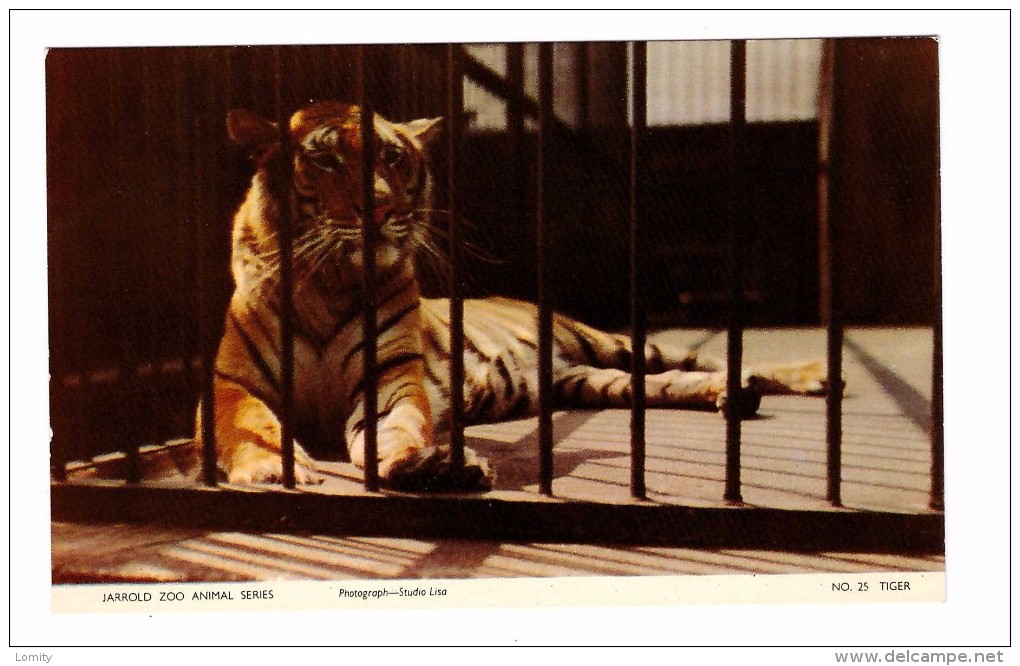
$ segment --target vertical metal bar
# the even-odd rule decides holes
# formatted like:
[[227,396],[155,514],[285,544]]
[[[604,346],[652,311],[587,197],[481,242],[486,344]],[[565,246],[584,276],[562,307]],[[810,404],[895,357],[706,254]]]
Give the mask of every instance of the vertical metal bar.
[[639,170],[642,163],[641,152],[647,122],[647,43],[634,41],[631,77],[633,89],[632,100],[633,121],[631,129],[630,198],[630,249],[632,353],[631,358],[631,496],[643,500],[646,496],[645,469],[645,415],[646,407],[645,364],[646,324],[644,290],[644,274],[642,270],[643,246],[641,235],[642,213],[640,190],[641,182]]
[[[335,45],[328,48],[323,57],[325,64],[324,71],[319,72],[321,87],[334,99],[353,99],[357,93],[353,88],[356,83],[356,77],[344,76],[336,76],[336,72],[349,72],[355,63],[353,61],[351,47],[344,45]],[[337,442],[337,460],[344,462],[351,462],[350,452],[345,441]]]
[[463,126],[464,79],[460,45],[447,46],[447,107],[448,209],[450,216],[449,239],[450,265],[450,292],[451,350],[450,363],[451,409],[451,463],[455,469],[462,469],[464,464],[464,384],[465,378],[464,355],[464,295],[462,271],[462,219],[458,196],[460,165],[459,145]]
[[[62,482],[67,480],[67,463],[69,459],[69,445],[68,440],[72,424],[77,425],[70,417],[72,402],[76,397],[69,386],[63,370],[67,367],[66,357],[61,354],[60,362],[53,358],[58,355],[54,353],[51,357],[50,374],[50,387],[51,425],[53,432],[51,443],[51,473],[54,479]],[[54,350],[63,349],[64,345],[58,347],[54,344]],[[56,340],[51,334],[50,340]],[[82,396],[77,396],[80,401]]]
[[520,101],[524,93],[524,45],[520,43],[507,44],[507,82],[512,94],[507,99],[508,127],[510,142],[511,188],[511,202],[513,215],[512,220],[523,221],[526,217],[525,192],[525,182],[527,174],[523,150],[524,128],[524,110]]
[[589,68],[590,68],[589,52],[590,42],[580,42],[575,45],[577,50],[577,57],[575,62],[577,86],[577,128],[583,131],[588,129],[590,118]]
[[[69,414],[67,435],[66,454],[64,458],[65,463],[76,460],[85,460],[92,456],[93,452],[89,450],[84,440],[84,433],[88,432],[91,419],[89,414],[95,403],[95,394],[89,384],[87,371],[81,370],[68,377],[62,377],[61,385],[69,392],[72,410]],[[77,351],[77,367],[81,366],[81,352]]]
[[[177,349],[183,362],[184,391],[191,397],[197,396],[200,402],[201,432],[197,433],[202,442],[201,461],[201,482],[211,486],[216,483],[215,447],[215,419],[208,414],[214,413],[214,405],[205,373],[209,371],[202,353],[203,326],[206,321],[203,315],[204,286],[195,282],[195,301],[197,329],[182,332]],[[175,164],[173,178],[187,189],[193,177],[193,167],[186,150],[195,143],[188,132],[185,109],[190,108],[186,101],[190,88],[187,82],[187,61],[185,49],[170,49],[166,66],[169,71],[171,91],[170,106],[174,110],[171,132],[170,162]],[[203,252],[198,236],[187,233],[192,220],[191,196],[176,196],[172,198],[174,208],[172,212],[175,219],[181,220],[183,227],[179,235],[184,241],[176,248],[183,262],[186,252]],[[196,280],[208,279],[196,265]],[[151,109],[159,108],[161,102],[153,98]],[[207,401],[212,409],[206,407]]]
[[[830,316],[827,323],[828,375],[828,384],[830,389],[826,397],[827,485],[827,498],[832,506],[841,506],[842,411],[841,413],[842,397],[841,372],[842,360],[843,331],[837,293],[839,283],[834,261],[831,266],[833,290],[830,299]],[[830,253],[835,253],[835,234],[830,227],[828,247]]]
[[840,193],[841,165],[838,152],[841,136],[837,136],[835,124],[838,120],[838,112],[846,107],[838,104],[840,87],[837,48],[835,40],[826,40],[823,47],[822,77],[819,120],[819,219],[822,316],[827,330],[828,393],[826,399],[827,493],[829,504],[841,507],[842,399],[842,358],[843,334],[841,310],[838,229],[833,201]]
[[[150,347],[139,371],[146,378],[141,395],[145,403],[147,427],[146,440],[152,442],[163,442],[171,436],[170,417],[167,403],[168,383],[159,368],[161,356],[165,351],[158,352]],[[141,156],[147,172],[155,157],[154,134],[156,130],[153,110],[154,84],[159,78],[153,70],[151,49],[146,48],[136,52],[140,78],[141,114],[140,135],[137,146],[137,154]],[[184,265],[183,257],[178,251],[180,239],[176,238],[164,246],[167,260],[178,266]],[[174,339],[171,330],[160,330],[164,348],[169,348]],[[144,290],[151,294],[157,289],[155,281],[149,281]]]
[[941,192],[939,174],[939,132],[936,128],[935,159],[933,210],[934,231],[933,242],[933,358],[932,381],[931,446],[931,480],[929,508],[940,511],[944,510],[944,423],[943,400],[943,348],[942,293],[941,274],[942,270],[941,215]]
[[196,228],[196,263],[199,325],[198,330],[199,355],[202,360],[200,372],[202,459],[202,478],[205,485],[211,487],[217,485],[216,441],[214,383],[215,345],[212,341],[214,327],[212,323],[212,307],[210,293],[210,277],[209,254],[212,242],[209,231],[208,216],[211,212],[204,188],[203,170],[207,167],[203,162],[209,151],[203,151],[196,131],[191,147],[194,152],[193,173],[194,190],[193,194],[196,210],[194,221]]
[[[936,295],[933,328],[933,369],[931,431],[931,479],[929,508],[940,511],[944,510],[944,424],[943,401],[943,378],[941,280],[941,257],[937,254],[934,266],[936,283],[934,288]],[[936,242],[937,253],[941,242]]]
[[364,339],[363,368],[365,382],[364,397],[364,486],[368,492],[375,492],[379,490],[378,464],[377,316],[376,307],[376,256],[377,234],[374,209],[375,181],[375,149],[374,110],[368,90],[368,47],[360,45],[357,49],[358,93],[361,115],[360,122],[362,199],[363,315],[363,335]]
[[539,87],[538,147],[536,161],[537,183],[536,212],[537,239],[538,325],[538,370],[540,482],[540,493],[552,496],[553,461],[553,436],[552,345],[553,323],[548,264],[551,243],[549,222],[546,207],[546,200],[548,196],[548,170],[550,142],[554,125],[552,88],[553,78],[553,43],[546,42],[539,45],[538,65]]
[[273,47],[274,80],[274,109],[280,131],[280,152],[276,172],[276,192],[281,201],[278,238],[281,259],[280,264],[280,325],[281,347],[281,404],[280,408],[283,484],[287,489],[296,487],[294,438],[293,431],[294,356],[294,331],[292,245],[293,202],[290,183],[293,169],[289,131],[289,115],[285,111],[282,98],[284,78],[281,47]]
[[729,240],[730,262],[730,312],[727,339],[727,392],[730,402],[726,417],[726,471],[724,500],[735,503],[742,502],[741,485],[741,425],[743,334],[744,313],[743,292],[743,236],[746,231],[747,214],[745,178],[746,161],[744,157],[745,150],[746,102],[746,40],[735,40],[731,42],[730,93],[730,154],[732,198]]
[[[72,427],[71,408],[75,397],[68,385],[69,369],[74,366],[72,349],[74,336],[68,335],[69,323],[75,319],[69,316],[72,307],[66,295],[67,285],[74,282],[69,278],[74,274],[66,253],[67,241],[73,234],[74,224],[65,214],[65,207],[58,202],[59,192],[63,192],[65,182],[55,162],[57,153],[73,155],[71,151],[64,152],[60,149],[68,143],[78,143],[61,134],[61,143],[57,144],[57,119],[53,112],[47,116],[46,146],[50,161],[46,169],[47,186],[48,218],[46,227],[47,239],[48,338],[51,346],[49,361],[49,390],[52,434],[50,451],[52,478],[65,482],[71,447],[71,437],[76,428]],[[45,66],[47,108],[54,109],[59,104],[65,104],[67,80],[71,77],[62,55],[54,53],[48,58]]]
[[[142,354],[139,336],[132,325],[115,329],[119,344],[118,355],[118,387],[121,392],[120,399],[128,414],[137,418],[143,409],[142,384],[137,373]],[[112,48],[109,52],[113,91],[117,102],[109,109],[116,144],[113,148],[113,154],[122,155],[126,154],[137,155],[135,136],[124,129],[125,123],[126,106],[123,101],[126,97],[125,59],[121,50]],[[125,440],[126,478],[127,483],[138,483],[142,476],[139,439],[140,428],[126,422],[121,414],[117,421],[121,429],[118,435]],[[127,201],[121,201],[116,205],[119,236],[128,229]],[[134,283],[140,280],[140,276],[127,276],[122,272],[119,287],[128,289],[127,283]],[[122,189],[116,193],[122,198],[126,195]],[[125,243],[122,235],[116,242]],[[126,165],[122,162],[119,169],[125,169]],[[198,182],[196,177],[195,184],[196,192]]]

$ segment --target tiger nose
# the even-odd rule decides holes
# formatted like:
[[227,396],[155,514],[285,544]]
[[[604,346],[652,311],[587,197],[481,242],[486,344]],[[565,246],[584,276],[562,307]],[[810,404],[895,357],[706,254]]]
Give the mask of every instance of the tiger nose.
[[[395,208],[392,202],[387,199],[376,198],[373,203],[372,214],[377,226],[381,226],[392,214]],[[364,217],[365,211],[361,205],[355,204],[352,206],[359,217]]]
[[[394,210],[393,192],[388,182],[377,173],[374,184],[374,191],[372,211],[372,215],[376,225],[380,226],[390,217]],[[356,203],[355,207],[359,216],[365,216],[361,204],[365,200],[358,197],[353,199]]]
[[394,207],[388,199],[385,200],[381,200],[377,198],[373,207],[373,214],[376,224],[381,226],[391,215],[393,213]]

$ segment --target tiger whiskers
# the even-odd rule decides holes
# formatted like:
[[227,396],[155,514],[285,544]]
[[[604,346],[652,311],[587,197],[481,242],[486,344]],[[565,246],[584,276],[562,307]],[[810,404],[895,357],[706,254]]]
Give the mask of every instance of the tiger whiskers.
[[[357,236],[345,228],[334,224],[326,224],[311,227],[305,230],[293,240],[291,247],[292,264],[299,275],[311,275],[318,271],[331,260],[338,260],[343,257],[345,246]],[[265,237],[262,249],[253,249],[251,258],[257,267],[253,272],[252,278],[248,283],[249,290],[254,294],[263,293],[273,288],[278,284],[282,267],[282,255],[277,232]]]
[[[448,223],[453,216],[450,212],[443,209],[419,207],[405,215],[415,221],[410,226],[411,241],[416,251],[416,264],[420,272],[426,273],[435,279],[435,286],[448,285],[452,275],[452,267],[449,250],[450,242],[449,231],[441,225],[434,224],[438,221]],[[492,264],[504,263],[502,259],[497,259],[480,247],[470,242],[462,240],[460,245],[470,257]],[[478,227],[466,219],[464,226],[468,229],[477,231]],[[470,287],[475,281],[469,276],[465,280]]]
[[[379,228],[379,238],[387,245],[410,251],[420,259],[418,265],[444,281],[449,279],[451,272],[449,253],[450,232],[443,223],[450,221],[451,213],[443,209],[420,207],[387,218]],[[292,264],[298,280],[315,274],[334,262],[341,264],[362,246],[362,229],[359,221],[334,219],[320,212],[302,217],[297,221],[301,229],[291,243]],[[273,233],[263,237],[257,248],[251,248],[252,268],[249,272],[248,288],[254,293],[265,292],[278,286],[282,257],[278,233]],[[470,257],[492,264],[504,263],[473,243],[465,242],[461,245]],[[470,229],[477,229],[476,225],[465,220],[465,226]]]
[[[339,264],[349,261],[354,252],[362,246],[363,241],[361,224],[352,220],[338,220],[322,214],[315,214],[303,218],[300,222],[302,229],[291,243],[292,264],[297,276],[304,277],[314,275],[332,262]],[[248,288],[254,293],[265,292],[278,284],[282,257],[278,233],[273,233],[264,237],[257,248],[251,248],[250,262],[256,267],[249,272]],[[421,231],[423,225],[418,211],[411,211],[388,218],[379,228],[380,239],[387,245],[398,248],[426,245],[429,251],[441,259],[442,255],[434,243],[423,237]]]
[[[462,239],[461,246],[471,257],[492,265],[505,264],[506,260],[495,257],[479,245]],[[434,224],[420,225],[425,228],[427,234],[437,237],[445,246],[449,247],[450,235],[449,230]],[[452,220],[452,214],[448,210],[419,208],[414,211],[428,214],[436,220],[442,220],[448,223]],[[462,219],[464,228],[478,233],[482,231],[479,226],[467,219]],[[431,246],[434,255],[438,255],[442,252],[440,243],[431,242]],[[443,256],[435,256],[435,258],[447,263],[449,258]],[[435,241],[431,237],[427,241]]]

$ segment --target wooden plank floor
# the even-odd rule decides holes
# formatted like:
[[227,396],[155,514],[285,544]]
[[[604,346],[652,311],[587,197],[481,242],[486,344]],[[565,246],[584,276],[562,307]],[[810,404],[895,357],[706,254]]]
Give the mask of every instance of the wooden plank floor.
[[[497,577],[534,576],[897,571],[943,570],[941,555],[912,556],[841,553],[805,553],[567,544],[519,544],[470,541],[215,532],[140,525],[93,525],[53,523],[53,582],[116,580],[198,580]],[[845,371],[843,498],[847,507],[911,513],[927,511],[928,492],[931,367],[931,331],[922,329],[856,329],[846,332]],[[824,399],[784,396],[765,398],[758,418],[743,423],[743,492],[745,503],[761,507],[826,509]],[[724,423],[719,414],[655,409],[647,415],[649,497],[654,501],[700,506],[721,506],[724,474]],[[559,498],[629,502],[629,413],[623,410],[557,412],[554,492]],[[496,492],[500,496],[537,498],[535,418],[468,429],[468,443],[497,468]],[[744,356],[749,360],[790,360],[824,357],[824,330],[747,331]],[[701,344],[702,352],[724,356],[725,335],[702,331],[670,331],[654,337],[686,346]],[[359,492],[359,473],[347,465],[330,465],[331,479],[316,492]]]

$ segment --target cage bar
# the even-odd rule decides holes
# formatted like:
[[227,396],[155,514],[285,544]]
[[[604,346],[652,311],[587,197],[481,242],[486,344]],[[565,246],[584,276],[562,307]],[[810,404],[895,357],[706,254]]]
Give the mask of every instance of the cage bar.
[[[140,407],[148,407],[149,403],[141,398],[145,390],[137,371],[142,359],[138,338],[128,335],[121,329],[115,333],[120,339],[119,357],[116,364],[122,403],[127,407],[126,412],[133,414],[141,413]],[[110,127],[117,127],[123,114],[127,112],[124,93],[127,89],[125,83],[124,62],[111,51],[107,52],[110,74],[109,78],[117,103],[108,108]],[[118,434],[126,440],[123,450],[126,464],[125,479],[128,483],[137,483],[142,480],[139,437],[129,435],[123,430]],[[125,150],[135,150],[136,146],[132,144],[134,137],[123,131],[115,131],[113,151],[117,154],[123,154]],[[128,229],[126,202],[121,202],[116,208],[119,228],[123,230]],[[200,204],[196,196],[193,220],[196,224],[201,211]],[[193,192],[197,195],[200,181],[197,174],[192,182]],[[121,189],[117,194],[122,197],[127,195]],[[124,242],[123,237],[114,242],[120,244]],[[121,428],[127,427],[124,421],[120,421]],[[122,170],[126,167],[121,163],[118,168]]]
[[731,42],[730,59],[730,173],[732,193],[729,225],[730,279],[730,309],[727,336],[727,391],[729,407],[726,413],[726,463],[724,500],[733,503],[742,503],[741,484],[741,442],[743,337],[744,315],[743,272],[744,238],[747,228],[746,182],[744,176],[744,140],[746,121],[746,40],[735,40]]
[[62,482],[67,480],[67,466],[70,456],[70,445],[68,441],[70,430],[68,416],[70,412],[73,398],[70,388],[65,385],[66,381],[59,369],[67,367],[65,358],[60,358],[64,363],[55,363],[51,359],[50,372],[50,386],[51,425],[53,434],[51,439],[50,466],[53,479]]
[[[936,169],[933,182],[934,194],[933,200],[934,204],[933,219],[934,228],[933,243],[933,344],[931,430],[931,463],[929,508],[938,511],[944,511],[944,423],[943,400],[943,338],[941,269],[942,271],[941,234],[941,207],[940,203],[941,191],[938,170]],[[936,136],[936,165],[938,160],[938,150],[939,142]]]
[[832,506],[841,506],[842,410],[842,354],[843,338],[838,247],[838,225],[835,220],[834,195],[838,195],[842,175],[839,154],[839,141],[835,135],[837,99],[840,92],[837,41],[829,39],[823,45],[819,117],[819,209],[821,300],[823,317],[827,335],[827,380],[829,389],[826,398],[827,499]]
[[292,253],[293,214],[290,183],[292,179],[291,144],[289,138],[289,117],[284,108],[282,97],[284,79],[281,47],[273,47],[274,80],[274,114],[278,121],[280,137],[280,154],[275,168],[277,195],[281,200],[279,226],[277,234],[280,254],[280,286],[281,390],[280,419],[281,423],[281,451],[283,484],[287,489],[296,487],[294,437],[293,433],[294,365],[293,257]]
[[[125,480],[129,483],[138,483],[142,480],[142,476],[139,440],[135,437],[128,437],[125,450],[126,460],[126,471]],[[127,375],[123,384],[124,390],[131,396],[130,400],[137,400],[136,396],[141,392],[141,384],[136,375],[132,373]]]
[[[779,548],[785,550],[867,552],[944,552],[943,517],[931,511],[912,514],[877,511],[788,510],[757,507],[697,507],[642,502],[624,503],[533,501],[497,491],[482,497],[407,496],[279,492],[279,488],[172,488],[158,484],[116,484],[75,479],[66,484],[58,467],[52,494],[54,519],[105,522],[139,521],[215,528],[414,538],[479,538],[522,541],[623,542],[714,548]],[[539,47],[540,95],[532,101],[523,94],[523,45],[508,46],[507,103],[512,155],[525,184],[528,166],[523,159],[524,116],[539,114],[537,199],[540,368],[540,457],[542,493],[552,494],[552,309],[556,284],[549,259],[556,256],[549,211],[553,150],[576,144],[553,114],[552,44]],[[208,311],[216,295],[210,225],[200,224],[212,203],[204,186],[215,166],[213,149],[199,129],[179,121],[179,147],[193,140],[194,148],[182,148],[176,168],[189,196],[176,197],[181,219],[194,217],[197,245],[197,293],[202,351],[203,432],[209,428],[202,454],[206,482],[215,486],[214,413],[211,388],[215,320]],[[375,52],[365,47],[357,50],[362,118],[365,269],[365,481],[377,480],[377,364],[374,263],[377,240],[374,216],[374,110],[366,88],[366,64]],[[280,247],[284,260],[281,291],[283,451],[293,487],[293,438],[289,435],[293,405],[293,202],[289,200],[290,168],[283,73],[299,61],[293,50],[275,48],[272,53],[275,70],[275,101],[283,145],[272,171],[273,185],[284,200]],[[635,44],[631,78],[636,87],[631,134],[631,271],[634,344],[632,374],[643,375],[644,305],[648,283],[640,263],[648,229],[641,208],[642,135],[646,129],[645,43]],[[835,365],[830,361],[830,385],[838,395],[842,345],[835,232],[841,208],[830,209],[830,145],[831,107],[828,115],[819,113],[819,201],[826,326],[839,332]],[[461,179],[463,73],[473,71],[469,55],[452,48],[447,53],[451,222],[451,254],[460,253],[462,193]],[[936,235],[934,288],[935,292],[930,507],[940,511],[943,502],[942,335],[940,312],[939,239]],[[740,135],[744,125],[744,87],[743,42],[733,43],[732,85],[734,216],[729,230],[739,242],[742,223],[747,220],[746,153]],[[55,389],[80,410],[82,396],[102,388],[84,369],[79,376],[62,374]],[[632,456],[632,484],[644,465],[644,443],[632,418]],[[146,376],[131,357],[117,365],[123,382]],[[185,79],[200,72],[190,56],[177,70],[179,94],[183,94]],[[829,481],[839,494],[839,446],[830,455]],[[843,167],[834,159],[831,174],[834,201],[838,202]],[[459,299],[461,259],[455,256],[451,303]],[[832,95],[832,62],[837,44],[828,43],[828,89]],[[645,418],[635,382],[631,409]],[[745,290],[734,282],[734,304],[746,303]],[[734,470],[739,501],[739,428]],[[385,89],[373,85],[379,107],[386,106]],[[740,366],[730,352],[727,382]],[[69,453],[54,441],[58,464]],[[727,440],[727,487],[729,491],[730,448]],[[740,281],[740,262],[735,260],[733,276]],[[206,94],[205,102],[212,106],[221,98]],[[747,247],[734,243],[735,258]],[[66,432],[72,446],[80,433]],[[577,94],[587,97],[582,84]]]
[[527,166],[524,159],[523,143],[525,126],[525,111],[522,104],[524,80],[524,45],[520,43],[507,44],[506,60],[507,66],[507,84],[515,94],[506,96],[510,150],[509,159],[512,179],[508,185],[513,189],[511,199],[514,214],[512,218],[523,221],[527,215],[525,200],[525,184],[527,180]]
[[460,46],[451,44],[447,48],[447,148],[448,170],[447,206],[449,214],[450,292],[450,386],[451,406],[450,421],[451,443],[451,462],[455,470],[464,467],[464,387],[465,377],[464,354],[464,303],[462,245],[462,217],[458,195],[461,159],[459,148],[463,130],[464,78]]
[[538,432],[540,460],[539,472],[540,492],[548,496],[552,496],[553,460],[553,436],[552,345],[553,323],[548,264],[551,241],[551,226],[548,218],[546,202],[548,194],[548,166],[553,126],[553,43],[545,42],[539,45],[538,63],[539,89],[538,144],[536,154],[537,192],[536,200],[538,311],[538,397],[539,407]]
[[575,44],[576,52],[576,74],[577,96],[576,102],[577,114],[577,128],[582,131],[589,129],[590,115],[590,99],[589,76],[590,65],[589,48],[590,42],[579,42]]
[[70,484],[52,486],[54,520],[100,523],[142,522],[220,530],[242,529],[284,533],[424,539],[486,539],[491,541],[632,544],[719,549],[723,548],[778,550],[799,552],[896,553],[938,554],[944,552],[944,519],[940,514],[869,511],[796,510],[761,507],[693,507],[645,502],[603,503],[539,500],[523,501],[489,497],[436,495],[419,497],[365,494],[340,498],[323,493],[287,493],[223,487],[213,490],[141,484],[130,486]]
[[[936,307],[934,311],[933,334],[931,441],[931,461],[929,509],[940,511],[944,510],[944,424],[943,401],[943,373],[941,291],[941,267],[937,260],[935,267],[935,279]],[[936,247],[940,246],[938,241]]]
[[837,293],[839,284],[836,263],[836,243],[833,239],[835,234],[831,225],[829,231],[828,251],[833,259],[830,263],[830,308],[827,323],[827,345],[828,385],[830,389],[826,396],[827,485],[827,500],[834,506],[841,506],[842,412],[842,379],[841,379],[843,331]]
[[217,465],[214,381],[216,346],[214,338],[217,328],[213,322],[209,254],[213,240],[209,231],[208,218],[211,208],[208,204],[203,173],[206,156],[199,148],[202,144],[196,134],[193,138],[194,164],[193,179],[193,199],[195,210],[194,223],[196,227],[196,266],[198,310],[198,340],[201,362],[199,370],[202,451],[201,455],[202,481],[204,485],[212,487],[217,485]]
[[374,220],[375,153],[374,110],[367,83],[368,67],[368,47],[362,45],[357,47],[357,61],[359,78],[358,93],[360,113],[362,155],[361,166],[362,197],[363,315],[363,328],[364,346],[363,350],[364,400],[364,488],[370,492],[375,492],[379,489],[378,466],[378,425],[376,275],[376,258],[377,230]]
[[51,334],[50,380],[49,381],[52,437],[50,443],[50,467],[53,480],[65,482],[68,478],[68,464],[76,453],[81,450],[80,438],[83,431],[81,412],[85,394],[85,373],[72,374],[68,372],[73,357],[68,348],[69,344],[60,345],[54,344],[56,338]]
[[641,150],[647,122],[647,43],[634,41],[631,78],[633,89],[632,102],[633,122],[631,128],[630,163],[630,252],[631,342],[632,346],[631,363],[631,495],[639,500],[646,497],[645,467],[646,445],[646,384],[645,377],[646,369],[645,346],[647,337],[644,286],[645,275],[642,270],[643,248],[641,233],[642,215],[640,190],[641,180]]

